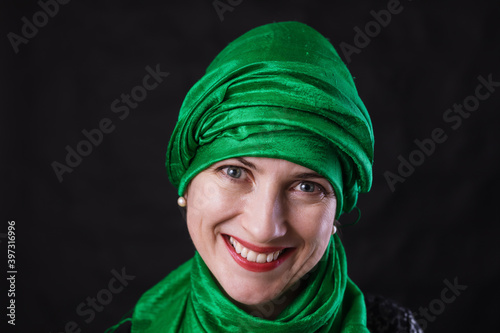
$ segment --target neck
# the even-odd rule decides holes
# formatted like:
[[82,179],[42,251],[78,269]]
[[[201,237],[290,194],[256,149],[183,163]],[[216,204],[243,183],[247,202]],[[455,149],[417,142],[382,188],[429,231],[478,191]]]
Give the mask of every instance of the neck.
[[256,317],[260,317],[267,320],[272,320],[276,319],[279,315],[300,293],[304,287],[304,283],[300,283],[298,282],[292,286],[286,291],[279,296],[272,300],[257,304],[250,305],[242,303],[237,302],[233,300],[233,303],[246,312]]

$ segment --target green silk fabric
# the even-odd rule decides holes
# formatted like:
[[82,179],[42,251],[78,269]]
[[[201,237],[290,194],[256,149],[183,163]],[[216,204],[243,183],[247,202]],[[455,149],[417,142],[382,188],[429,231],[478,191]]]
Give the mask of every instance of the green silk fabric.
[[272,305],[263,306],[260,317],[246,313],[230,301],[218,287],[208,268],[198,254],[170,274],[163,280],[143,295],[136,305],[132,318],[132,333],[200,332],[229,332],[280,333],[327,332],[360,333],[369,332],[366,326],[366,312],[362,293],[347,276],[346,259],[342,245],[337,236],[332,236],[330,243],[323,257],[315,267],[298,282],[306,284],[302,293],[274,320],[266,320],[265,315]]
[[329,41],[309,26],[296,22],[281,22],[258,27],[241,36],[227,46],[212,62],[204,75],[190,90],[181,107],[179,117],[168,146],[166,165],[170,181],[178,188],[178,194],[182,196],[190,180],[213,163],[230,158],[248,156],[284,159],[316,171],[331,182],[337,197],[337,217],[353,208],[357,201],[358,193],[369,191],[372,181],[373,147],[374,141],[371,121],[364,105],[359,97],[350,73]]

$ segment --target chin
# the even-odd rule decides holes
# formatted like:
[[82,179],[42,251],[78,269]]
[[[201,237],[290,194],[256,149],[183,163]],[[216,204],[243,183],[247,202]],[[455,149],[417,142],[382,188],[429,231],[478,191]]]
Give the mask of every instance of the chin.
[[221,286],[224,291],[231,299],[237,303],[244,305],[252,306],[267,303],[279,297],[283,293],[280,291],[270,289],[268,284],[264,283],[260,283],[254,284],[242,282],[240,283],[234,283],[234,281],[231,281],[227,284]]
[[238,292],[234,293],[228,293],[229,296],[235,301],[244,305],[252,306],[270,302],[271,301],[276,298],[279,297],[279,294],[270,294],[258,295],[254,292],[251,291],[247,293],[242,293]]

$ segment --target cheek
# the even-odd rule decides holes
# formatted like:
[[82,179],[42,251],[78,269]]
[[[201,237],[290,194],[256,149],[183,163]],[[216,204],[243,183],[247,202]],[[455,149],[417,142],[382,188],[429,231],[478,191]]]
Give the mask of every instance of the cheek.
[[[333,229],[333,225],[335,218],[335,213],[336,203],[334,200],[325,204],[320,204],[312,206],[301,206],[297,207],[292,215],[296,217],[293,222],[293,228],[296,233],[302,240],[309,251],[316,251],[326,248],[331,236]],[[315,254],[320,256],[323,254]]]
[[203,256],[210,247],[213,242],[213,237],[214,233],[210,230],[214,228],[215,221],[213,217],[217,216],[218,208],[214,203],[218,202],[217,190],[213,182],[207,181],[207,177],[202,174],[198,174],[191,182],[185,195],[187,202],[187,225],[189,233],[197,251]]
[[329,204],[307,205],[301,205],[296,207],[293,216],[296,216],[297,223],[299,227],[307,234],[311,234],[322,233],[326,230],[331,230],[335,219],[335,202]]
[[[190,224],[198,224],[200,228],[207,227],[211,227],[219,221],[223,221],[236,213],[241,204],[241,196],[225,187],[213,176],[197,177],[191,182],[187,196],[187,212],[188,228]],[[202,221],[204,223],[198,223]]]
[[217,191],[214,183],[209,181],[204,181],[204,177],[200,179],[197,176],[190,184],[187,196],[187,203],[188,215],[199,215],[203,212],[206,212],[211,206],[211,200],[212,202]]

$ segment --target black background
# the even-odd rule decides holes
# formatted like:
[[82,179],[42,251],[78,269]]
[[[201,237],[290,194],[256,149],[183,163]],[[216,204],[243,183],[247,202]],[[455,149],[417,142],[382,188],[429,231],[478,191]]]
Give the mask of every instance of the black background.
[[[0,233],[7,233],[7,221],[16,220],[16,326],[1,332],[63,332],[66,323],[73,321],[85,332],[103,332],[133,306],[140,295],[192,255],[194,250],[176,202],[176,191],[168,180],[164,165],[166,148],[184,96],[218,52],[233,39],[256,26],[275,21],[297,20],[310,25],[329,39],[348,64],[360,94],[371,115],[376,136],[373,191],[360,197],[358,204],[363,216],[357,225],[343,228],[342,235],[348,256],[350,277],[366,292],[385,295],[418,312],[441,299],[445,279],[468,287],[427,324],[426,332],[490,332],[498,330],[500,266],[498,204],[500,153],[498,138],[500,87],[454,130],[442,117],[446,110],[474,93],[480,75],[500,82],[498,17],[500,13],[497,1],[401,1],[402,10],[348,62],[338,46],[343,42],[354,45],[355,27],[363,29],[373,18],[369,11],[386,9],[389,1],[233,1],[232,11],[225,11],[222,22],[211,1],[160,2],[140,1],[72,1],[59,7],[59,12],[15,53],[7,35],[10,31],[21,36],[22,16],[31,20],[40,7],[35,1],[1,6],[1,161],[2,187]],[[55,161],[64,163],[67,145],[73,148],[84,138],[82,131],[96,128],[103,117],[111,119],[116,128],[59,183],[51,165]],[[429,138],[434,128],[442,128],[448,138],[392,192],[383,175],[387,171],[397,173],[400,155],[406,159],[417,147],[413,141]],[[146,66],[156,67],[171,74],[122,120],[111,110],[110,103],[142,82]],[[76,311],[78,305],[108,286],[114,268],[136,277],[87,323]],[[7,286],[2,278],[0,327],[6,327]],[[6,273],[6,239],[1,238],[1,277]],[[346,224],[356,219],[356,212],[340,219]]]

